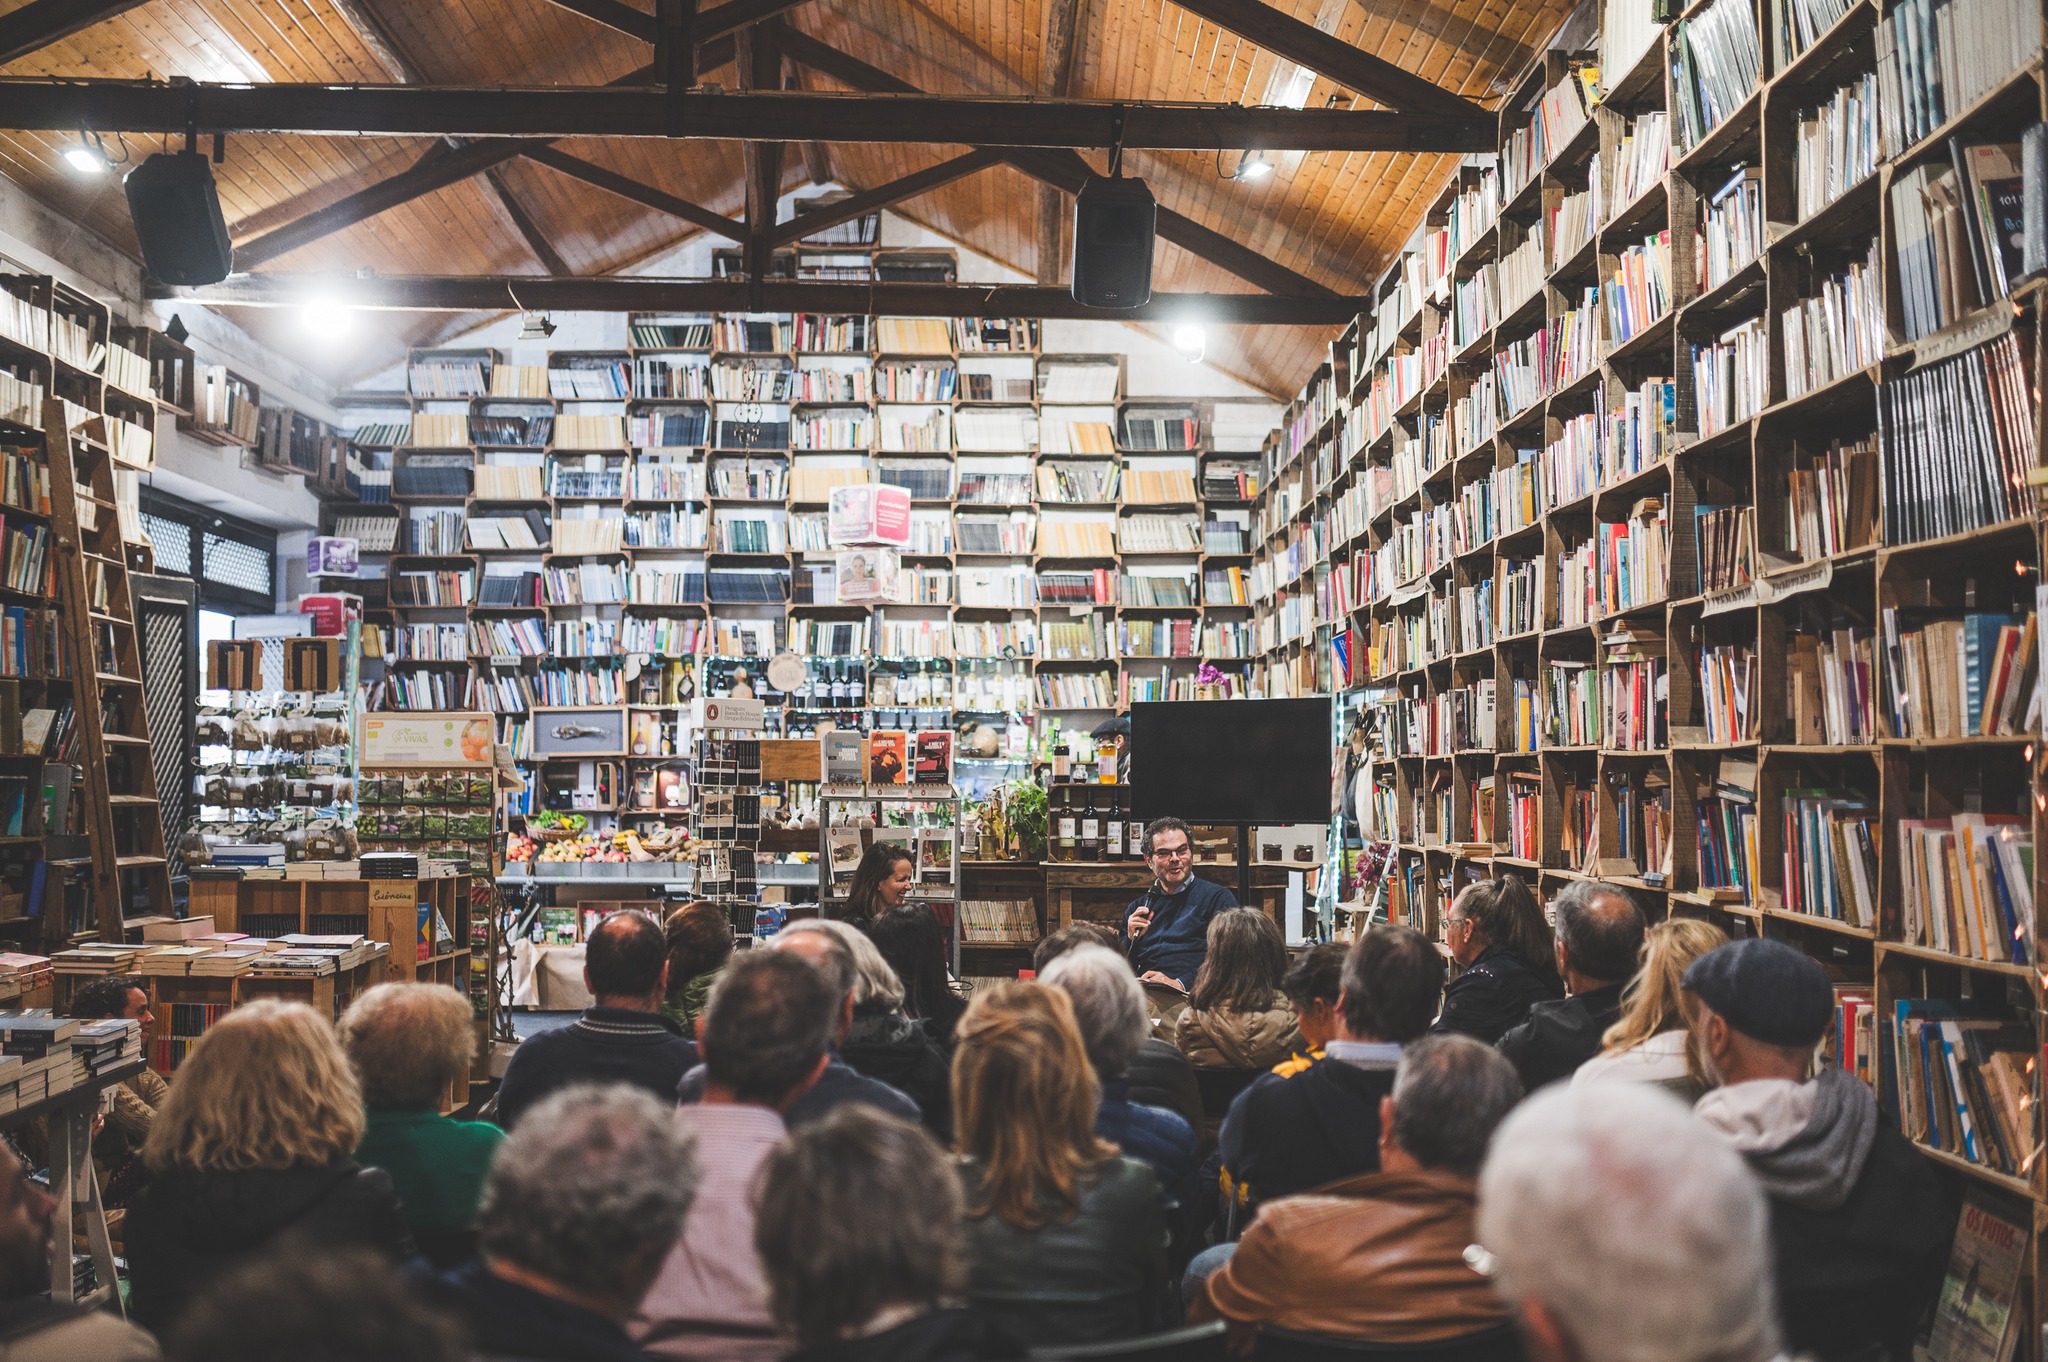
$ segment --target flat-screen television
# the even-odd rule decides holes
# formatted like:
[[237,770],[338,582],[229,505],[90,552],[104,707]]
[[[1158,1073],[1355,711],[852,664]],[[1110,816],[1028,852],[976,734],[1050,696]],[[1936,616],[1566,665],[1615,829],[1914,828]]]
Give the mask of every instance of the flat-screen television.
[[1143,821],[1173,815],[1195,824],[1249,824],[1322,823],[1331,816],[1332,723],[1329,697],[1300,699],[1139,702],[1131,705],[1130,778],[1134,814]]

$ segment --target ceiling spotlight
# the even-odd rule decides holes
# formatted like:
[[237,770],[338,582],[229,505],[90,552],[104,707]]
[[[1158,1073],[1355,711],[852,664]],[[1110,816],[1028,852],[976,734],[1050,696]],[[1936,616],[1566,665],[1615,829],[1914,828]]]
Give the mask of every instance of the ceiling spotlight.
[[522,326],[518,339],[523,341],[532,340],[545,340],[553,336],[557,328],[546,313],[529,311],[522,315]]
[[62,152],[63,160],[75,171],[84,175],[96,175],[104,173],[109,169],[110,160],[95,136],[89,142],[83,134],[80,141]]
[[302,329],[312,334],[327,338],[337,338],[353,331],[355,323],[355,311],[331,298],[321,297],[310,300],[301,308],[300,321]]
[[1236,171],[1232,179],[1243,182],[1256,182],[1266,178],[1272,174],[1273,165],[1265,159],[1264,151],[1253,151],[1242,154]]
[[1205,356],[1206,332],[1202,325],[1194,323],[1184,323],[1175,327],[1172,336],[1172,342],[1177,351],[1191,363],[1200,363]]

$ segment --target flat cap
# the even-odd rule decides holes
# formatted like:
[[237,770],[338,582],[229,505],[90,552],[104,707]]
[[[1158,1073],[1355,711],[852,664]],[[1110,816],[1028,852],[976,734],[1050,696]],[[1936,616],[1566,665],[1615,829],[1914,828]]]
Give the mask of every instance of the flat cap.
[[1741,1034],[1769,1045],[1801,1047],[1817,1044],[1827,1031],[1834,1014],[1833,988],[1821,967],[1807,956],[1778,940],[1751,938],[1718,947],[1695,960],[1683,976],[1682,987],[1691,992]]

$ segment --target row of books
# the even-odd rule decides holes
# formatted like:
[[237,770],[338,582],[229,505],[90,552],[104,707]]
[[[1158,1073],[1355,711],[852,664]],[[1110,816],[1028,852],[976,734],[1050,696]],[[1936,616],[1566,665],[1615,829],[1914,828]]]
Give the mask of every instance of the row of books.
[[1894,736],[1928,740],[2007,735],[2023,731],[2033,697],[2037,658],[2037,616],[2030,612],[2022,618],[1978,611],[1955,618],[1928,618],[1925,612],[1886,607],[1882,617],[1889,684],[1887,717]]
[[2033,961],[2033,848],[2029,826],[2022,816],[1964,813],[1942,818],[1900,819],[1898,825],[1902,940],[1985,961],[2030,965]]

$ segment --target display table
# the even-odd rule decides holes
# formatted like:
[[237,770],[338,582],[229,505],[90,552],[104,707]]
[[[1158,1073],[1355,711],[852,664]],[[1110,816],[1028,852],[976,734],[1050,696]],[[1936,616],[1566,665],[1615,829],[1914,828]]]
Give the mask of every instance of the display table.
[[73,1248],[78,1218],[82,1213],[98,1287],[77,1303],[96,1306],[107,1304],[125,1318],[104,1207],[90,1152],[92,1126],[101,1109],[101,1093],[143,1071],[145,1062],[138,1060],[0,1116],[0,1133],[17,1129],[40,1117],[48,1117],[50,1193],[56,1202],[52,1217],[50,1268],[52,1298],[60,1303],[74,1301]]

